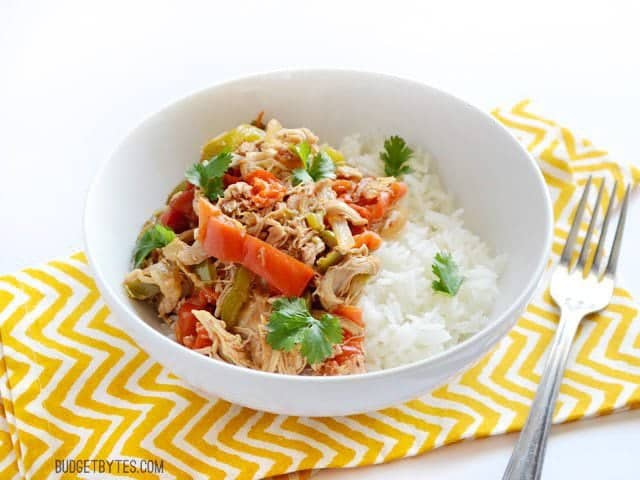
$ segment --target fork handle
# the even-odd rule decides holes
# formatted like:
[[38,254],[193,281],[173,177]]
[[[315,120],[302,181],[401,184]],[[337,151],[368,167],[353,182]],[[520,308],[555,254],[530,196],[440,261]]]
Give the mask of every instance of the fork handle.
[[541,475],[548,434],[553,416],[557,397],[573,340],[578,326],[584,315],[579,311],[564,309],[561,314],[560,321],[550,349],[548,358],[527,420],[517,442],[503,476],[503,480],[539,480]]

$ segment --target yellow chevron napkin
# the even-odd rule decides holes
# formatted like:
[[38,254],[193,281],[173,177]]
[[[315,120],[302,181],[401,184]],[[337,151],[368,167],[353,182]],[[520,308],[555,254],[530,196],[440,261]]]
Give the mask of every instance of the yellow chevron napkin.
[[[153,361],[128,335],[100,298],[82,253],[0,278],[0,478],[143,478],[254,479],[327,467],[350,467],[384,462],[416,454],[454,442],[517,430],[523,425],[539,378],[545,350],[555,331],[558,313],[545,288],[538,293],[510,334],[476,365],[447,384],[418,399],[376,412],[339,418],[304,418],[280,416],[246,409],[216,398],[205,398]],[[640,320],[637,307],[624,289],[617,287],[612,305],[594,319],[584,322],[576,339],[554,417],[557,423],[640,405]],[[638,184],[640,171],[617,164],[606,153],[551,121],[531,113],[527,101],[494,112],[494,116],[512,131],[537,159],[552,194],[556,223],[553,255],[559,255],[581,186],[589,174]],[[113,462],[110,475],[105,460]]]

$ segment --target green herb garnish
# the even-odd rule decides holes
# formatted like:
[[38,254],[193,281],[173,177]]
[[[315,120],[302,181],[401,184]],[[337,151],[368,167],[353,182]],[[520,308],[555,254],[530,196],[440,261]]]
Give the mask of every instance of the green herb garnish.
[[277,350],[291,351],[295,346],[300,345],[300,351],[310,364],[319,363],[332,356],[332,345],[341,343],[343,339],[342,329],[338,318],[329,314],[323,314],[320,319],[313,318],[304,299],[297,297],[290,298],[280,298],[274,302],[268,325],[268,333],[266,340],[271,347]]
[[443,293],[452,296],[457,293],[464,279],[464,277],[460,275],[458,267],[450,253],[436,253],[432,266],[432,271],[439,279],[432,282],[432,288],[434,291]]
[[157,224],[147,229],[138,239],[134,252],[134,264],[135,268],[139,267],[150,252],[157,248],[161,248],[169,244],[175,238],[175,234],[171,229],[159,224]]
[[314,157],[307,169],[310,176],[316,181],[325,178],[333,178],[335,175],[335,164],[326,152],[320,152],[314,156]]
[[311,150],[310,145],[306,141],[299,144],[292,146],[291,149],[294,153],[296,153],[302,162],[304,168],[306,168],[308,160],[309,154],[310,156]]
[[206,197],[213,201],[222,196],[224,192],[224,186],[222,178],[224,174],[230,166],[232,159],[232,155],[228,152],[223,152],[216,155],[207,161],[194,164],[186,170],[185,176],[188,181],[202,190]]
[[304,183],[309,183],[315,181],[306,170],[302,168],[297,168],[292,171],[292,182],[294,186]]
[[298,185],[302,183],[317,181],[324,178],[333,178],[335,173],[335,165],[330,156],[324,151],[318,152],[310,161],[309,158],[311,150],[307,141],[297,145],[292,148],[302,161],[303,167],[294,169],[292,173],[293,180],[292,181],[293,185]]
[[384,141],[384,147],[385,151],[380,153],[380,157],[384,164],[385,175],[390,176],[398,177],[403,174],[410,173],[411,169],[407,164],[413,154],[413,152],[407,145],[404,139],[398,136],[392,136]]

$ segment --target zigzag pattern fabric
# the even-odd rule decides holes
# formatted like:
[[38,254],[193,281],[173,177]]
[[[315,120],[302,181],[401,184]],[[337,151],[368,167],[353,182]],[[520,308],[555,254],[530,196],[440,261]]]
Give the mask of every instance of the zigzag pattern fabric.
[[[137,346],[103,302],[82,253],[0,278],[0,479],[35,479],[58,478],[54,466],[55,459],[162,459],[164,474],[122,476],[133,478],[255,479],[303,471],[288,478],[307,478],[311,469],[368,465],[414,455],[461,440],[495,435],[520,429],[524,423],[559,315],[545,288],[540,289],[512,331],[484,359],[446,385],[421,398],[376,412],[339,418],[297,418],[254,411],[214,398],[205,398],[163,368]],[[611,305],[604,312],[582,323],[562,386],[554,422],[565,422],[640,405],[640,320],[637,306],[625,289],[617,288]],[[524,102],[493,112],[494,117],[515,134],[537,160],[551,191],[556,222],[552,261],[558,256],[565,240],[581,186],[590,174],[625,183],[640,181],[640,171],[617,164],[606,153],[553,122],[531,113],[529,103]]]

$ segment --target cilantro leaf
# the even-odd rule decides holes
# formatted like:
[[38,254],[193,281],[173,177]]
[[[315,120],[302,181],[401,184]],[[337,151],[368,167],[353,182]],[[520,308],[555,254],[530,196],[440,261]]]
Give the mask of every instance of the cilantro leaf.
[[135,268],[139,267],[150,252],[157,248],[161,248],[169,244],[175,237],[175,233],[170,229],[160,224],[156,224],[149,228],[139,237],[134,250],[134,264]]
[[441,292],[451,296],[455,295],[458,291],[464,279],[464,277],[460,275],[458,267],[450,253],[443,253],[439,252],[435,256],[432,266],[432,271],[439,279],[432,282],[432,289],[437,292]]
[[202,185],[206,185],[207,182],[206,177],[207,179],[206,167],[201,163],[197,163],[188,168],[185,172],[185,177],[189,183],[190,183],[203,189]]
[[232,155],[228,152],[223,152],[206,161],[194,164],[186,170],[185,176],[188,181],[202,190],[205,195],[211,200],[215,200],[224,194],[224,186],[222,177],[229,167],[232,160]]
[[267,343],[276,350],[291,351],[295,346],[300,345],[300,351],[310,364],[320,363],[332,355],[332,345],[341,343],[343,339],[342,327],[338,318],[329,314],[325,314],[319,319],[314,318],[311,314],[304,299],[298,297],[280,298],[273,303],[273,311],[269,319],[268,328]]
[[[293,178],[292,182],[294,186],[303,183],[317,181],[324,178],[334,178],[335,174],[335,164],[326,152],[318,152],[309,162],[308,155],[303,159],[299,152],[300,157],[303,162],[304,168],[297,168],[292,172]],[[299,145],[304,145],[305,143]]]
[[335,173],[335,166],[333,162],[329,156],[324,152],[319,152],[313,159],[307,170],[309,174],[313,179],[315,181],[325,178],[333,178]]
[[307,167],[308,158],[311,152],[311,148],[307,141],[295,145],[291,147],[292,151],[297,154],[301,161],[304,169]]
[[407,163],[413,155],[413,151],[408,147],[404,139],[398,136],[392,136],[384,141],[384,147],[385,151],[380,153],[380,157],[384,164],[385,175],[390,176],[399,177],[400,175],[410,173],[411,169]]
[[330,314],[324,314],[319,320],[312,317],[311,322],[301,343],[301,354],[312,364],[319,363],[332,356],[332,345],[342,343],[343,338],[342,328],[338,319]]
[[302,183],[313,182],[313,179],[305,169],[301,168],[297,168],[292,171],[292,182],[294,186],[298,185]]

